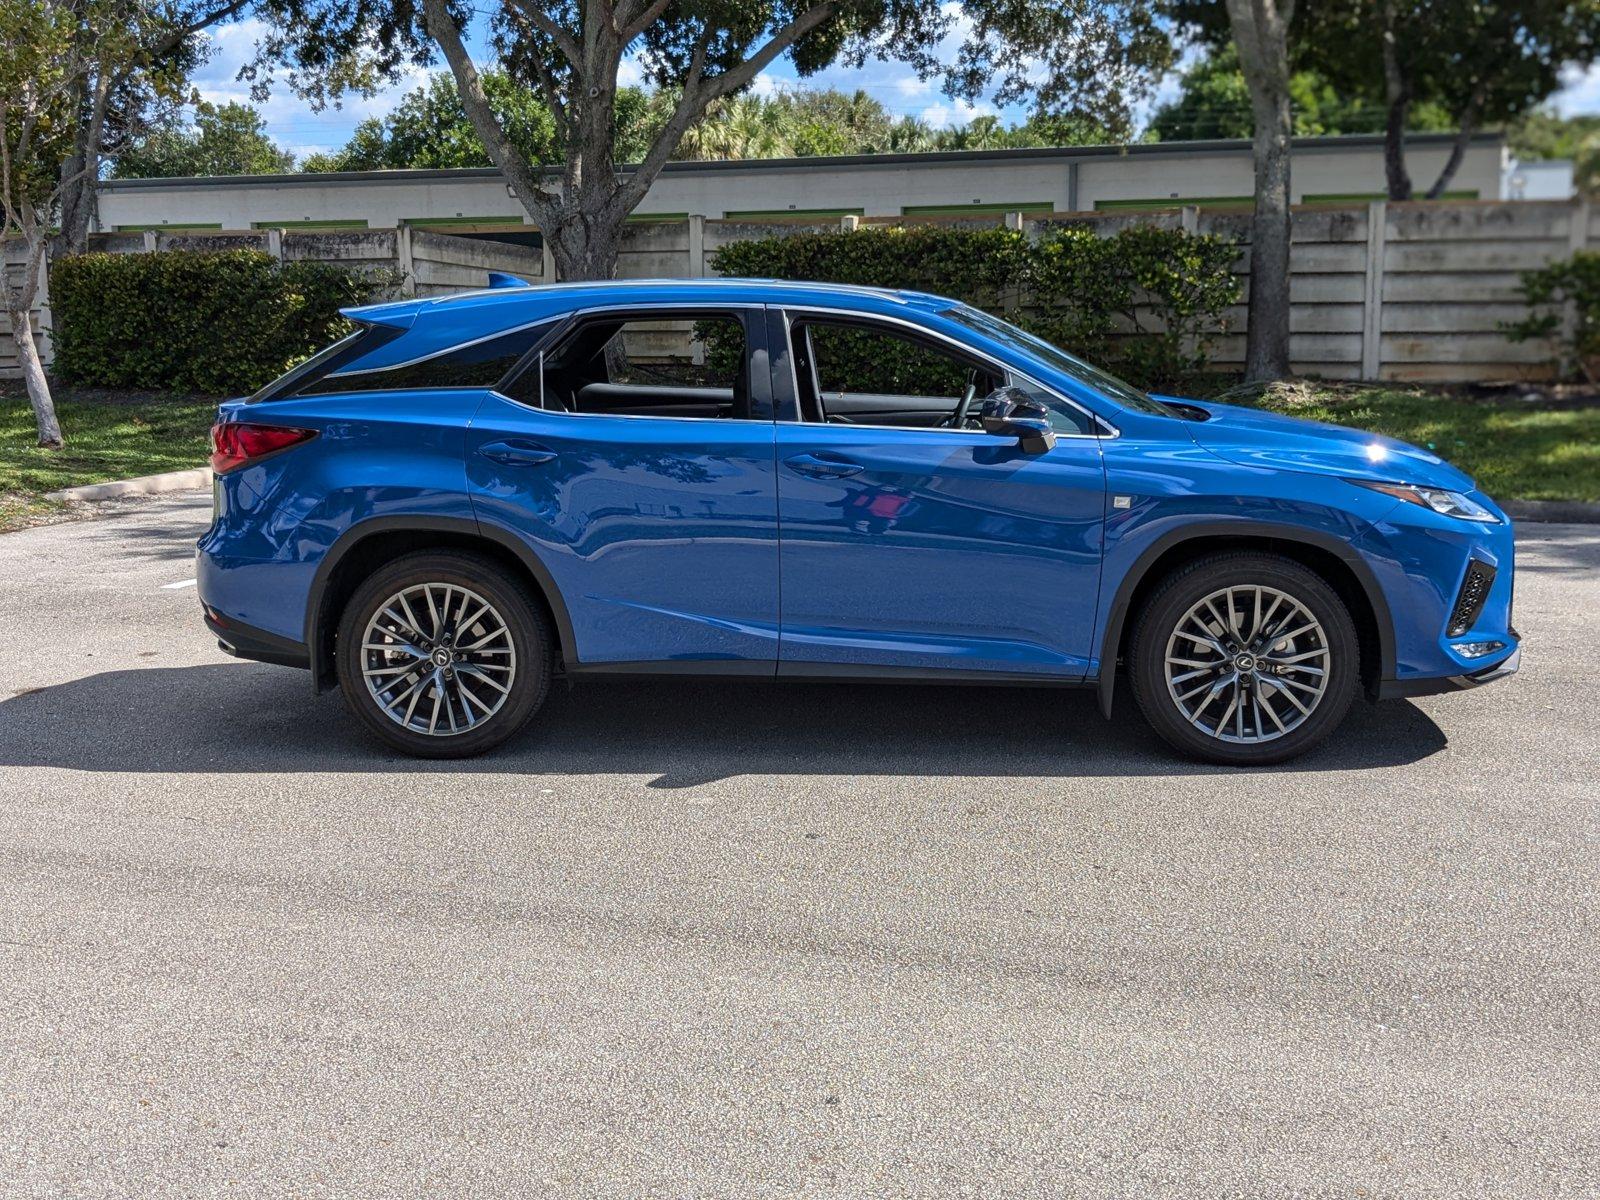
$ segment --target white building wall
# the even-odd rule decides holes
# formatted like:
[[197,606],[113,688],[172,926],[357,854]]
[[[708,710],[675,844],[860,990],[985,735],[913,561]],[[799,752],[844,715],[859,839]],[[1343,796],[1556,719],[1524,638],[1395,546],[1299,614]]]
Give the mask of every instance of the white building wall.
[[[741,164],[674,164],[663,172],[638,210],[640,214],[699,214],[714,218],[741,212],[859,211],[865,216],[897,216],[910,206],[1048,206],[1055,211],[1088,210],[1129,200],[1248,198],[1254,175],[1247,143],[1224,148],[1083,154],[1070,152],[931,156],[915,158],[829,159]],[[309,222],[364,221],[370,228],[391,227],[406,221],[479,218],[529,223],[496,171],[372,172],[355,177],[295,176],[195,180],[119,181],[106,184],[100,198],[100,228],[201,225],[237,229]],[[1315,144],[1295,150],[1291,199],[1383,193],[1382,146],[1374,139],[1352,139],[1340,145]],[[1507,154],[1498,138],[1472,144],[1450,189],[1500,199]],[[1447,145],[1414,145],[1407,159],[1419,188],[1428,187],[1448,153]]]

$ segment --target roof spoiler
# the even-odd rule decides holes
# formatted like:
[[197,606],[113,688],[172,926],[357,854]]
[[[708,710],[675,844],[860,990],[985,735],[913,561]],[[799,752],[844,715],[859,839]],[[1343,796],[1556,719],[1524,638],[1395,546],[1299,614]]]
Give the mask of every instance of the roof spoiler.
[[370,305],[341,308],[339,313],[352,322],[362,325],[391,327],[402,330],[409,329],[416,318],[416,302],[408,300]]

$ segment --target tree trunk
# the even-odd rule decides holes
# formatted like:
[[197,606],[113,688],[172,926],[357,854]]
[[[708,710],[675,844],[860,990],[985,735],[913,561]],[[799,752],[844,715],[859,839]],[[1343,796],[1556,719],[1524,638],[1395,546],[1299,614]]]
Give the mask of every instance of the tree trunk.
[[[39,446],[50,449],[61,449],[64,443],[53,400],[31,327],[31,307],[36,294],[48,236],[45,230],[31,230],[21,281],[15,286],[4,280],[5,311],[11,325],[11,334],[24,382],[36,420]],[[0,274],[4,273],[3,256],[0,256]]]
[[1449,156],[1432,186],[1428,190],[1426,198],[1430,200],[1440,199],[1459,168],[1476,127],[1485,87],[1481,85],[1475,89],[1459,119],[1459,128]]
[[1289,92],[1288,31],[1295,0],[1227,0],[1228,14],[1250,94],[1254,121],[1255,204],[1252,225],[1250,285],[1245,373],[1246,381],[1264,382],[1287,378],[1290,368],[1290,177],[1292,114]]
[[571,218],[545,230],[544,235],[549,242],[558,280],[565,281],[609,280],[616,276],[621,231],[605,222],[592,220],[586,215],[575,219]]
[[1404,141],[1412,95],[1411,78],[1402,61],[1398,43],[1397,18],[1393,0],[1385,0],[1383,8],[1382,55],[1387,111],[1384,155],[1388,200],[1404,201],[1412,199],[1413,185],[1406,167]]
[[[66,159],[62,169],[62,177],[65,181],[62,189],[60,222],[63,253],[71,255],[87,252],[89,234],[96,214],[97,200],[96,181],[97,167],[85,167],[85,157],[79,152]],[[98,162],[98,153],[93,157]]]
[[48,449],[61,449],[64,443],[48,382],[43,370],[29,320],[28,311],[8,311],[12,324],[12,337],[37,426],[39,446]]

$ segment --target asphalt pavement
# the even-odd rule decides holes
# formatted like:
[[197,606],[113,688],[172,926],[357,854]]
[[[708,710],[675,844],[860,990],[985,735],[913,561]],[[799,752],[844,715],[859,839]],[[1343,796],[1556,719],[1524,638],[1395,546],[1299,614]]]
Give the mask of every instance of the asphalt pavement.
[[401,760],[364,738],[337,695],[313,697],[305,673],[227,659],[203,629],[190,579],[206,496],[147,500],[103,519],[0,535],[0,1196],[906,1197],[1600,1195],[1600,527],[1522,526],[1516,620],[1526,639],[1521,675],[1476,693],[1358,707],[1328,746],[1285,767],[1242,773],[1174,761],[1123,700],[1107,725],[1087,692],[618,680],[557,690],[535,725],[498,756],[459,764]]

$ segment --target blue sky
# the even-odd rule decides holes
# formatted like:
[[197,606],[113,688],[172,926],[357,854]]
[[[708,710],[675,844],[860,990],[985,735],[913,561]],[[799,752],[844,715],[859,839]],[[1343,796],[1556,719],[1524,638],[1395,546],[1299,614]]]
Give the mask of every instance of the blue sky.
[[[419,70],[374,97],[347,97],[341,107],[315,112],[280,82],[260,108],[273,139],[299,156],[342,147],[360,119],[388,112],[403,94],[425,80],[429,72]],[[937,84],[921,80],[904,63],[871,62],[861,69],[832,68],[806,80],[806,86],[864,89],[897,115],[914,115],[937,127],[959,124],[982,112],[1001,112],[1008,120],[1020,120],[1026,115],[1018,106],[1003,111],[987,103],[970,104],[943,96]],[[254,18],[219,27],[211,33],[212,57],[196,74],[194,83],[203,98],[214,102],[251,101],[248,85],[237,80],[239,69],[252,58],[255,44],[265,28]],[[1569,74],[1567,86],[1554,100],[1564,114],[1600,112],[1600,68]],[[795,71],[782,59],[755,81],[757,91],[772,91],[796,85]],[[1155,105],[1177,93],[1177,72],[1162,81],[1154,98],[1140,112],[1141,119]],[[635,81],[637,72],[624,63],[624,82]]]

